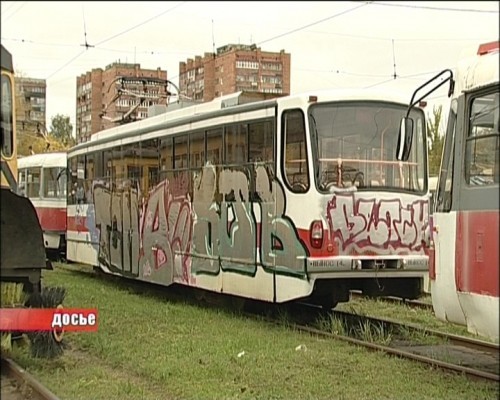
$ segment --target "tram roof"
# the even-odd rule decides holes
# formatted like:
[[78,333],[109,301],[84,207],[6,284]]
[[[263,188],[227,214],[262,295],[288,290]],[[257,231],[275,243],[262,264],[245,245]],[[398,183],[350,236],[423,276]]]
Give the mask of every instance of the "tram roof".
[[65,167],[67,163],[67,152],[51,152],[49,153],[41,153],[22,157],[18,157],[18,168],[42,167]]
[[499,45],[496,41],[496,47],[491,46],[487,52],[483,53],[477,52],[477,54],[472,55],[464,53],[458,64],[456,71],[456,79],[455,96],[459,96],[463,92],[482,87],[499,82]]
[[165,129],[171,126],[187,124],[214,117],[222,117],[228,115],[276,107],[298,107],[316,102],[353,101],[379,101],[404,105],[408,105],[411,93],[403,93],[399,91],[383,89],[356,89],[324,89],[261,100],[255,93],[238,92],[217,98],[209,102],[185,105],[174,103],[176,109],[170,110],[167,106],[167,111],[161,114],[101,131],[92,135],[91,140],[74,146],[69,152],[78,151],[90,146],[99,145],[134,135],[140,135],[158,129]]

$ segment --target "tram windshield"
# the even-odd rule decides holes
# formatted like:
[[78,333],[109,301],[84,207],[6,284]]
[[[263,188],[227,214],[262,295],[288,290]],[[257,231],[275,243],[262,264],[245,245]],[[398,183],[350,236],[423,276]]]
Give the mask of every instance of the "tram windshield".
[[407,111],[405,107],[388,103],[374,102],[349,102],[347,103],[333,103],[312,105],[309,111],[309,118],[313,156],[316,161],[314,166],[317,188],[323,192],[332,192],[339,189],[354,187],[358,190],[382,189],[415,192],[422,192],[427,189],[426,168],[426,150],[424,134],[424,114],[421,110],[413,109],[409,115],[414,121],[415,128],[411,153],[407,161],[401,162],[396,159],[396,149],[400,121]]

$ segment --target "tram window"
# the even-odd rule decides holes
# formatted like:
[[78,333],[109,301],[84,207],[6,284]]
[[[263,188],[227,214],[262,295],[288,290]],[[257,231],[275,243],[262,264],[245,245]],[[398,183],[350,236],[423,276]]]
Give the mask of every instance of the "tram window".
[[114,171],[112,163],[112,153],[110,149],[104,151],[103,156],[104,173],[103,180],[106,186],[106,187],[110,188],[114,178]]
[[111,170],[112,178],[112,189],[115,190],[123,187],[124,181],[126,178],[127,171],[127,167],[125,163],[124,151],[121,146],[117,146],[111,150],[111,164],[112,172]]
[[57,169],[56,182],[58,190],[58,198],[62,199],[66,198],[67,194],[67,169],[63,167],[61,167]]
[[133,144],[122,145],[121,159],[119,163],[120,165],[120,173],[122,173],[122,179],[121,183],[122,187],[128,189],[128,188],[137,189],[140,184],[141,179],[142,175],[141,162],[141,148],[140,143],[133,143]]
[[159,145],[160,159],[160,178],[161,180],[165,179],[165,172],[173,170],[173,139],[170,137],[166,138],[162,138]]
[[104,171],[104,167],[103,152],[99,151],[94,153],[95,168],[94,173],[94,179],[98,180],[104,177],[105,176]]
[[22,169],[18,170],[18,193],[21,197],[22,196],[26,197],[26,170],[24,169],[20,170]]
[[499,97],[497,93],[493,93],[474,99],[471,105],[471,113],[468,137],[466,141],[466,149],[465,170],[466,182],[471,185],[488,185],[499,182],[499,166],[500,136],[498,127],[499,103]]
[[183,135],[174,138],[174,169],[176,170],[181,169],[188,168],[188,135]]
[[302,111],[297,110],[286,111],[283,115],[283,129],[284,151],[285,175],[287,183],[292,190],[297,193],[302,193],[307,191],[309,187],[308,158],[306,147],[306,137],[304,117]]
[[247,162],[248,152],[248,130],[246,125],[242,124],[227,126],[225,130],[225,164],[234,165],[239,165],[243,164]]
[[158,139],[152,139],[141,142],[141,153],[140,162],[142,169],[141,190],[143,193],[147,193],[159,183],[160,158],[159,145]]
[[74,184],[75,197],[78,204],[86,202],[85,181],[85,155],[77,155],[77,172],[76,181]]
[[216,129],[207,131],[206,142],[207,140],[207,154],[206,161],[214,165],[219,165],[222,160],[222,148],[223,150],[222,141],[222,128],[218,128]]
[[190,154],[190,168],[198,168],[203,166],[205,162],[205,136],[204,132],[197,132],[190,134],[189,140],[190,142],[189,146]]
[[40,192],[41,172],[41,168],[29,168],[27,171],[27,194],[29,198],[36,198],[40,197]]
[[92,190],[93,182],[95,178],[95,154],[89,154],[86,156],[85,171],[85,178],[84,185],[87,201],[90,202],[93,197]]
[[146,189],[147,190],[142,193],[147,193],[156,186],[159,182],[159,167],[154,167],[150,166],[146,168],[148,168],[147,183]]
[[68,196],[67,200],[68,204],[76,204],[76,197],[77,175],[77,159],[76,157],[72,157],[69,161],[70,176],[68,178],[69,187],[68,192]]
[[249,148],[249,162],[272,162],[274,159],[274,137],[273,126],[271,122],[265,121],[266,122],[250,123],[248,127],[249,136],[248,134],[249,142],[248,146]]
[[61,196],[58,185],[58,175],[60,171],[60,168],[56,168],[52,167],[53,168],[43,168],[43,197],[48,198],[56,198]]
[[1,97],[2,101],[0,113],[1,113],[1,150],[3,155],[7,157],[11,157],[13,153],[13,113],[12,90],[11,82],[8,76],[2,74],[1,79]]

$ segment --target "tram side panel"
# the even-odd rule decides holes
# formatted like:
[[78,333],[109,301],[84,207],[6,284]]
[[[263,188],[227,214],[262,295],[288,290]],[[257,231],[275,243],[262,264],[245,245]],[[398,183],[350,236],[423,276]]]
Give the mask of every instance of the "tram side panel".
[[478,54],[461,61],[457,69],[457,83],[448,118],[449,122],[444,145],[443,158],[436,197],[436,207],[433,217],[434,225],[435,267],[430,269],[432,301],[436,317],[442,320],[465,325],[470,332],[499,341],[499,255],[498,251],[499,235],[499,194],[500,170],[499,148],[500,142],[499,123],[500,95],[498,89],[498,42],[487,45],[489,50],[482,53],[480,45]]

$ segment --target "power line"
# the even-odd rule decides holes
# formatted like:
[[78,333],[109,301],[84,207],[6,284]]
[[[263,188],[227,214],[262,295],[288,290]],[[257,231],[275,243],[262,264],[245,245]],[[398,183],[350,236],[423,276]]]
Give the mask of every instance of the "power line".
[[187,1],[184,1],[166,10],[161,13],[154,16],[136,25],[110,37],[97,43],[95,46],[98,46],[111,40],[115,38],[131,31],[165,14],[177,8]]
[[[131,31],[149,22],[154,19],[158,18],[166,13],[171,11],[186,2],[181,2],[175,6],[170,8],[159,14],[152,17],[147,20],[140,23],[126,30],[112,36],[106,39],[101,41],[92,47],[98,46],[115,38]],[[50,78],[70,64],[84,53],[88,49],[88,45],[85,50],[78,54],[63,65],[54,72],[47,77],[46,80],[50,79]]]
[[22,2],[22,4],[7,17],[3,22],[4,23],[8,21],[13,16],[21,9],[26,5],[26,2]]
[[81,52],[68,61],[63,65],[55,71],[49,75],[46,79],[47,80],[49,79],[56,74],[66,67],[75,60],[83,54],[84,54],[86,50],[85,50]]
[[393,2],[388,3],[373,1],[370,2],[373,6],[374,5],[393,7],[409,8],[416,9],[424,9],[438,11],[466,12],[483,13],[499,13],[499,11],[489,10],[470,9],[460,8],[441,7],[437,7],[417,5],[401,4],[397,4]]
[[84,5],[82,4],[83,23],[84,29],[84,44],[80,46],[84,46],[87,51],[90,47],[96,47],[93,45],[88,44],[87,39],[87,35],[86,26],[84,9]]
[[352,8],[333,15],[322,19],[320,20],[303,26],[292,30],[281,34],[257,43],[257,45],[261,45],[262,44],[288,35],[318,24],[323,22],[334,18],[348,13],[365,6],[373,2],[367,2]]

